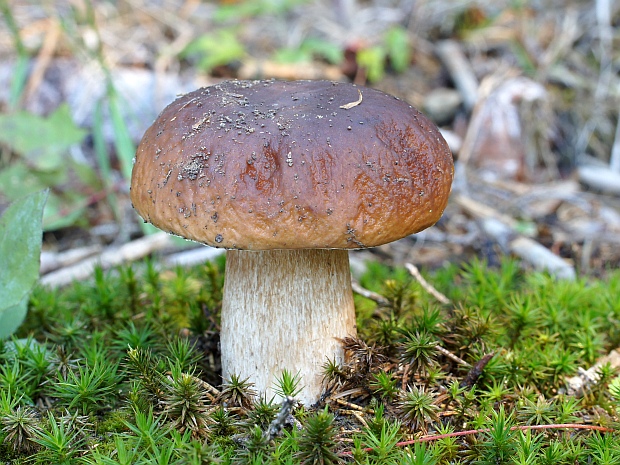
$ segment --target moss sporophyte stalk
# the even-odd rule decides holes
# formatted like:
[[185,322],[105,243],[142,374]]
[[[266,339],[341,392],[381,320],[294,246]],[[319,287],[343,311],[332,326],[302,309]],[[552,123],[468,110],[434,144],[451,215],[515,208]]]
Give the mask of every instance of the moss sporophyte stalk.
[[[277,374],[273,398],[260,395],[248,379],[235,375],[222,382],[218,338],[224,259],[187,270],[155,270],[149,262],[100,273],[97,279],[54,291],[37,286],[30,299],[28,317],[17,335],[0,343],[0,459],[7,463],[86,463],[90,464],[151,463],[166,459],[176,463],[318,463],[342,463],[354,459],[361,463],[510,463],[514,459],[527,464],[617,463],[620,458],[620,442],[613,431],[618,420],[620,383],[610,366],[601,366],[599,381],[585,384],[581,393],[568,393],[566,379],[620,344],[620,309],[615,298],[620,290],[620,273],[613,272],[604,280],[585,279],[560,284],[546,274],[524,272],[508,260],[492,270],[480,261],[440,268],[425,277],[453,303],[440,304],[403,270],[372,263],[359,279],[360,285],[384,297],[385,306],[356,294],[358,337],[341,339],[347,362],[318,361],[323,367],[323,389],[318,404],[307,407],[295,400],[283,411],[282,396],[296,395],[301,386],[297,373],[286,371]],[[599,335],[585,351],[583,333]]]

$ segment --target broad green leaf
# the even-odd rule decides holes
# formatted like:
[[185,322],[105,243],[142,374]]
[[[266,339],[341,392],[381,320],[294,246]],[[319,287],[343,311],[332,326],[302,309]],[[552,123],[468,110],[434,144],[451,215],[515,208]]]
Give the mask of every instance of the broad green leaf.
[[332,64],[342,63],[343,55],[342,49],[336,44],[323,40],[315,38],[309,38],[302,43],[298,48],[290,48],[286,47],[278,49],[273,56],[275,61],[282,63],[296,63],[311,62],[316,57],[323,59]]
[[392,67],[396,72],[400,73],[405,71],[409,65],[411,60],[411,48],[407,31],[402,27],[397,26],[388,30],[385,37],[385,43],[387,48],[387,52],[391,62]]
[[16,305],[4,308],[0,307],[0,340],[10,337],[19,327],[24,320],[27,313],[29,294],[25,294],[21,301]]
[[0,170],[0,192],[10,200],[15,200],[29,194],[40,191],[48,187],[59,185],[67,181],[67,170],[58,170],[41,172],[32,170],[24,161],[17,160],[4,169]]
[[324,59],[332,64],[337,64],[341,63],[344,57],[342,48],[338,44],[325,40],[317,38],[307,38],[302,44],[301,49]]
[[96,172],[92,167],[85,163],[80,163],[74,162],[71,167],[75,173],[76,177],[84,186],[88,186],[93,189],[100,188],[102,183]]
[[17,108],[22,97],[23,92],[27,82],[30,69],[29,65],[30,63],[30,57],[24,53],[20,53],[15,66],[12,71],[12,79],[10,88],[9,103],[10,108],[13,109]]
[[198,38],[189,44],[181,54],[184,57],[199,57],[198,65],[203,71],[208,71],[217,66],[228,64],[245,56],[245,48],[238,40],[233,30],[223,29],[210,34],[206,34]]
[[213,18],[215,22],[237,21],[241,18],[252,17],[263,13],[262,6],[260,1],[255,1],[251,2],[243,2],[232,5],[224,5],[218,6],[214,12]]
[[385,71],[385,64],[386,52],[382,47],[378,46],[363,49],[358,52],[356,57],[358,65],[366,69],[368,81],[372,82],[376,82],[383,78]]
[[[51,171],[34,171],[23,162],[18,160],[6,168],[0,171],[0,193],[10,201],[16,200],[26,195],[51,187],[58,187],[48,197],[43,218],[43,229],[49,231],[85,222],[86,218],[83,214],[88,205],[88,193],[95,189],[101,189],[100,182],[93,169],[86,165],[69,160],[62,169]],[[73,188],[67,183],[70,179],[81,183]],[[88,185],[88,189],[81,187]]]
[[121,107],[123,104],[119,95],[111,87],[108,92],[110,116],[112,121],[114,133],[114,142],[117,154],[121,162],[121,168],[124,178],[129,181],[131,178],[132,167],[136,149],[130,135],[125,121],[122,114]]
[[273,56],[274,61],[287,64],[294,63],[301,63],[310,62],[312,59],[312,54],[300,48],[281,48],[276,51]]
[[49,196],[43,216],[43,227],[45,231],[52,231],[71,226],[85,226],[86,219],[84,212],[88,205],[87,200],[87,196],[74,192],[66,192],[62,197],[53,193]]
[[28,297],[39,276],[40,256],[42,236],[42,222],[43,210],[49,191],[42,191],[27,196],[12,203],[6,210],[0,220],[0,338],[4,338],[13,333],[21,323],[25,315]]
[[44,171],[54,170],[62,167],[64,163],[63,154],[73,145],[82,141],[86,134],[86,131],[76,126],[71,117],[69,107],[65,103],[57,108],[55,112],[45,118],[23,111],[15,113],[0,115],[0,141],[17,153],[25,157],[34,168]]
[[244,0],[233,4],[226,4],[218,6],[215,10],[213,16],[213,20],[220,23],[230,21],[239,22],[242,18],[254,17],[264,15],[280,15],[285,13],[295,6],[308,2],[308,0]]

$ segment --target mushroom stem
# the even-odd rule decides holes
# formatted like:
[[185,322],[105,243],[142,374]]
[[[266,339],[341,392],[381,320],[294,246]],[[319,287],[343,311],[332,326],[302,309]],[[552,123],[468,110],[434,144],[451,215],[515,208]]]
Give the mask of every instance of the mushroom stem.
[[221,327],[222,370],[225,381],[233,374],[250,380],[258,391],[269,399],[274,395],[274,382],[286,368],[291,374],[300,374],[303,389],[297,399],[308,406],[316,402],[322,393],[322,367],[329,358],[341,364],[344,360],[343,350],[337,338],[356,335],[355,316],[348,255],[346,250],[301,249],[260,251],[228,250],[227,257]]

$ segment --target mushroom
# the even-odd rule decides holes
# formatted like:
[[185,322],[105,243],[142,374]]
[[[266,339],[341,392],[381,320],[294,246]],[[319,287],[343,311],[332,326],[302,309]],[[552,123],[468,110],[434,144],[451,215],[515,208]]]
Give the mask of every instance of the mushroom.
[[259,392],[271,397],[275,380],[285,369],[300,376],[303,388],[298,400],[310,406],[322,393],[322,367],[328,359],[342,364],[344,356],[339,339],[357,334],[347,250],[382,245],[427,228],[440,219],[450,194],[454,163],[449,148],[434,124],[407,103],[377,90],[344,83],[324,81],[269,81],[229,81],[187,93],[165,108],[145,134],[137,150],[131,185],[131,200],[140,217],[165,231],[227,251],[221,322],[222,375],[225,380],[234,374],[252,381]]

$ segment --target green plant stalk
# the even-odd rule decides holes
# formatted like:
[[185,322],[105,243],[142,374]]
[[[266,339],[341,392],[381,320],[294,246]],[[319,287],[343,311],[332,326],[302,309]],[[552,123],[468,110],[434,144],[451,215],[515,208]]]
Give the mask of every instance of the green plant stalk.
[[7,0],[0,0],[0,10],[11,33],[17,54],[17,62],[13,71],[13,78],[11,82],[9,97],[9,109],[14,110],[19,106],[27,80],[29,63],[30,58],[27,50],[20,36],[19,29]]
[[121,165],[121,173],[128,182],[131,178],[132,166],[135,153],[135,147],[132,141],[126,124],[123,118],[121,107],[122,103],[121,98],[109,79],[107,90],[107,94],[111,120],[115,137],[114,143]]
[[23,94],[26,85],[29,67],[29,56],[25,55],[19,54],[16,65],[13,71],[13,78],[11,82],[9,98],[9,108],[13,110],[17,109],[21,101]]
[[[104,57],[95,13],[92,2],[88,1],[84,3],[86,8],[86,21],[97,36],[97,47],[93,50],[89,49],[84,43],[80,42],[80,49],[85,52],[98,63],[105,76],[107,103],[114,134],[114,146],[121,165],[121,173],[127,184],[130,182],[135,148],[121,110],[123,103],[121,98],[113,84],[112,74]],[[102,110],[102,105],[100,101],[95,108],[94,125],[95,150],[98,164],[108,192],[108,200],[116,218],[120,218],[117,199],[114,193],[110,162],[105,146],[101,128],[103,123]],[[60,22],[64,29],[71,38],[76,36],[75,28],[65,19],[61,18]],[[140,221],[142,231],[146,234],[152,233],[155,228]]]
[[[115,137],[114,141],[115,149],[121,165],[121,172],[128,185],[130,183],[133,164],[136,148],[132,140],[128,130],[127,125],[123,117],[121,109],[122,103],[120,96],[114,87],[108,72],[108,79],[107,94],[109,109]],[[150,224],[142,221],[139,222],[143,234],[151,234],[158,230]]]
[[106,148],[103,132],[103,106],[101,100],[96,103],[93,119],[93,144],[97,162],[104,185],[108,194],[107,198],[115,218],[118,220],[120,219],[120,213],[118,207],[118,200],[114,190],[114,184],[109,155]]

